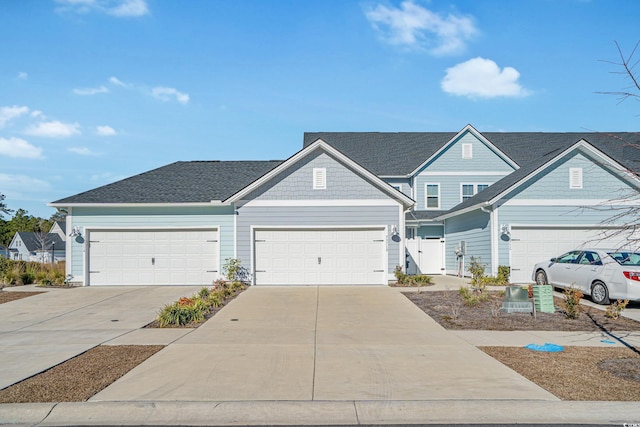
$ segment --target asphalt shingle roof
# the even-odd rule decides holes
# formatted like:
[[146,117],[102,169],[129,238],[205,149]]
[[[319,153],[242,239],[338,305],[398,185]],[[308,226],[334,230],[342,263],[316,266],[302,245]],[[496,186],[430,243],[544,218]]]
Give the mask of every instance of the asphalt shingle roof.
[[188,203],[209,202],[213,200],[224,200],[251,183],[283,162],[282,161],[203,161],[177,162],[110,184],[53,202],[54,204],[77,203]]
[[[412,172],[454,137],[458,133],[450,132],[419,132],[397,133],[373,132],[306,132],[304,136],[304,147],[320,138],[374,173],[381,176],[403,176]],[[630,170],[640,171],[640,133],[597,133],[591,132],[555,133],[533,132],[486,132],[481,134],[506,155],[520,166],[524,166],[553,152],[567,148],[583,138]]]
[[[30,232],[17,232],[28,251],[33,252],[38,251],[43,249],[39,238],[38,233]],[[65,243],[60,237],[57,233],[46,233],[44,236],[44,240],[45,246],[44,250],[52,250],[54,243],[60,250],[65,248]]]

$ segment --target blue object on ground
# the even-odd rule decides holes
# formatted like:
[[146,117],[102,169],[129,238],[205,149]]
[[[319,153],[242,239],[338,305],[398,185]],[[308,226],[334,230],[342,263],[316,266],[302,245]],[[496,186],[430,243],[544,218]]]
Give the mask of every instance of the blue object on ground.
[[545,343],[544,345],[530,344],[525,346],[525,348],[536,351],[545,352],[562,352],[565,348],[562,346],[550,343]]
[[603,343],[610,344],[615,344],[615,341],[604,339],[600,341]]

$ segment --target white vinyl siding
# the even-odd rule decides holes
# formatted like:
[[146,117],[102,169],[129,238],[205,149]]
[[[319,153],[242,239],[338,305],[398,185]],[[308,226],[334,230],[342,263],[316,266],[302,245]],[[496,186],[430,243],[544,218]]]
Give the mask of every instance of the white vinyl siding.
[[440,209],[440,184],[436,183],[425,183],[425,209]]

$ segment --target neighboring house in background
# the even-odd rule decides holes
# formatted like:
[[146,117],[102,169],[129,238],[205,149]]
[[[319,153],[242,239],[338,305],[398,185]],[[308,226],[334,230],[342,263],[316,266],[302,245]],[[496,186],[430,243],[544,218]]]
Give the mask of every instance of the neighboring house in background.
[[80,233],[67,241],[67,272],[84,285],[115,284],[205,284],[220,276],[221,266],[227,258],[240,258],[256,285],[319,284],[386,284],[398,264],[412,273],[441,274],[466,274],[471,257],[481,258],[489,274],[496,274],[499,265],[511,266],[511,281],[528,283],[534,263],[586,243],[616,246],[622,243],[615,237],[595,242],[601,232],[622,224],[603,225],[625,201],[614,201],[640,189],[638,178],[640,151],[633,148],[640,136],[630,133],[481,133],[469,125],[457,133],[304,133],[304,148],[286,161],[178,162],[49,204],[68,213],[67,222]]
[[5,258],[9,258],[9,252],[8,248],[2,245],[0,245],[0,257]]
[[66,222],[62,221],[56,221],[51,228],[49,232],[49,233],[53,233],[58,234],[63,241],[67,240],[66,239]]
[[60,234],[60,230],[64,230],[64,222],[60,223],[55,223],[50,232],[43,235],[33,232],[16,232],[9,246],[9,258],[13,260],[20,260],[47,263],[65,261],[66,248],[65,237],[64,233]]

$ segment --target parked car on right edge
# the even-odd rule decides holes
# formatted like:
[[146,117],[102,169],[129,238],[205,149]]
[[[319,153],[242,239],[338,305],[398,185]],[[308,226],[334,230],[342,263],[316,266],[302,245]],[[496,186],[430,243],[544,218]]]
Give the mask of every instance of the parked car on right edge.
[[598,304],[609,304],[611,299],[627,299],[633,301],[640,301],[640,253],[631,250],[605,249],[582,249],[571,251],[535,265],[532,274],[532,278],[538,286],[548,284],[562,288],[577,287],[584,295],[590,295],[593,301]]

